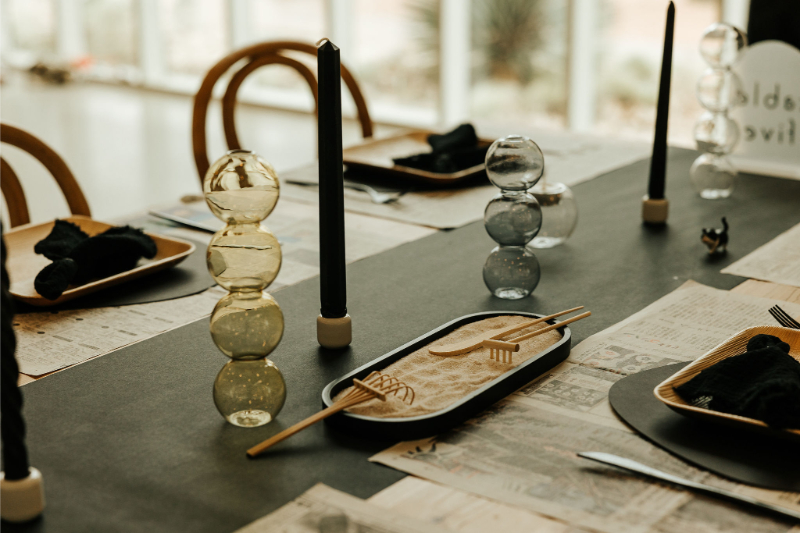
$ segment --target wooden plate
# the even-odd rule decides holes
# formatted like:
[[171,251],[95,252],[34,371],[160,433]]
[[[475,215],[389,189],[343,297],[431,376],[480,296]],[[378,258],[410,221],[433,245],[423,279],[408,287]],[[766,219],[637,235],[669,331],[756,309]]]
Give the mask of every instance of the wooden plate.
[[[152,259],[142,259],[136,268],[112,276],[69,288],[57,300],[48,300],[37,293],[34,287],[34,278],[46,266],[52,261],[34,252],[34,245],[48,235],[54,226],[54,221],[41,224],[30,224],[17,227],[5,233],[4,237],[7,249],[7,265],[10,281],[10,293],[20,301],[37,306],[51,306],[159,271],[178,264],[195,250],[194,244],[181,240],[148,233],[157,245],[157,255]],[[76,224],[91,237],[115,226],[102,222],[96,221],[88,217],[75,215],[62,219]]]
[[759,326],[746,329],[729,339],[678,372],[657,386],[654,390],[655,397],[675,411],[687,416],[708,422],[719,423],[744,429],[800,440],[800,430],[793,429],[783,430],[772,429],[760,420],[710,410],[690,405],[675,392],[674,388],[687,382],[703,370],[727,358],[744,353],[748,341],[757,334],[774,335],[790,345],[790,355],[800,361],[800,330],[786,328],[775,326]]
[[[422,153],[431,152],[431,148],[427,141],[428,136],[434,133],[429,131],[416,131],[387,138],[370,141],[343,150],[343,163],[349,168],[366,170],[429,185],[448,186],[473,178],[484,171],[485,165],[481,164],[467,169],[452,173],[438,173],[397,165],[393,162],[394,158],[405,157]],[[494,141],[479,139],[480,146],[487,146]]]

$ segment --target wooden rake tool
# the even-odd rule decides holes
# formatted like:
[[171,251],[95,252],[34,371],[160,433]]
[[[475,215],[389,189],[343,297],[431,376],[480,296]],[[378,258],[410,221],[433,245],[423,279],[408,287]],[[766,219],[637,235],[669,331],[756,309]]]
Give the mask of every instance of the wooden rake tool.
[[484,341],[482,346],[490,349],[490,359],[496,360],[505,363],[511,363],[513,353],[519,351],[520,347],[520,342],[566,325],[591,315],[591,312],[587,312],[581,314],[558,323],[536,330],[532,332],[507,341],[503,341],[490,339]]
[[353,379],[353,389],[343,397],[325,409],[272,437],[247,450],[247,456],[255,457],[277,443],[322,420],[348,408],[375,398],[385,401],[388,395],[397,395],[403,391],[402,401],[412,404],[415,398],[415,393],[413,389],[397,379],[376,371],[370,374],[363,380]]

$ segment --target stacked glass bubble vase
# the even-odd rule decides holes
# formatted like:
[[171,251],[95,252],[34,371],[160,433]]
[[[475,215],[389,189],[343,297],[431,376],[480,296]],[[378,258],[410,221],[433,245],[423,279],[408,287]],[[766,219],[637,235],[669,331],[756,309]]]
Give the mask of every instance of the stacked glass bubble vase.
[[727,156],[734,148],[740,136],[738,125],[728,114],[736,104],[742,89],[740,80],[732,68],[740,57],[743,49],[746,45],[746,37],[738,28],[725,23],[716,23],[705,30],[700,43],[700,53],[709,66],[697,83],[697,96],[700,103],[707,111],[702,115],[695,125],[694,134],[698,149],[704,153],[696,159],[690,170],[692,184],[697,193],[705,199],[720,199],[729,197],[733,190],[737,172]]
[[215,216],[227,224],[223,229],[214,234],[207,249],[207,263],[210,274],[219,285],[230,292],[216,304],[210,319],[210,332],[215,345],[231,359],[218,374],[213,387],[213,396],[216,407],[229,424],[244,427],[257,427],[268,423],[274,419],[285,403],[286,389],[282,374],[268,356],[278,345],[283,335],[284,321],[280,306],[265,290],[277,277],[282,261],[281,247],[275,236],[260,223],[274,210],[280,191],[278,178],[271,165],[252,152],[234,149],[213,164],[206,174],[203,185],[206,202]]
[[488,235],[499,244],[491,252],[483,268],[484,282],[493,295],[505,299],[519,299],[528,296],[537,286],[540,276],[540,268],[537,258],[527,245],[538,233],[542,224],[542,211],[536,197],[527,191],[542,177],[544,170],[544,158],[539,146],[527,137],[512,135],[495,141],[488,150],[486,158],[486,170],[489,180],[502,191],[487,204],[484,216],[484,222]]

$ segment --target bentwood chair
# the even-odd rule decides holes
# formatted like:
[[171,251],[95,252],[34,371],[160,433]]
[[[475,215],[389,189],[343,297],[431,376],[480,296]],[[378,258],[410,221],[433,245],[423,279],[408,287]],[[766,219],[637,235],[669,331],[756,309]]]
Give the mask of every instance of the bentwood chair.
[[[317,49],[313,44],[291,41],[275,41],[253,45],[232,53],[221,60],[208,71],[194,99],[192,130],[193,152],[198,173],[201,183],[210,165],[207,149],[206,124],[208,108],[214,87],[222,76],[240,62],[245,62],[232,76],[222,99],[222,114],[224,131],[227,145],[230,150],[241,149],[234,122],[234,111],[237,92],[245,78],[260,67],[275,64],[285,65],[294,69],[303,77],[311,90],[315,101],[315,114],[318,103],[317,82],[315,74],[307,65],[291,57],[286,53],[298,52],[316,57]],[[371,138],[373,134],[373,126],[364,97],[355,79],[347,68],[341,64],[341,76],[352,96],[355,103],[363,137]]]
[[[58,184],[66,200],[71,213],[75,215],[91,216],[90,208],[76,180],[64,161],[58,154],[40,140],[27,132],[6,124],[0,124],[0,141],[26,151],[40,162],[51,174]],[[20,182],[12,168],[4,159],[0,156],[0,187],[7,204],[10,224],[13,227],[29,223],[30,219],[26,198]]]

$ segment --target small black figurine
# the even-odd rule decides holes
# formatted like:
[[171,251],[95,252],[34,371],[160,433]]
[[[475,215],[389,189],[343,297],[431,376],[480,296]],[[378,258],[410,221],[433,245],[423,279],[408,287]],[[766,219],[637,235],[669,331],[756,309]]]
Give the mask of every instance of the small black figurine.
[[722,217],[723,228],[703,228],[702,231],[701,241],[709,247],[709,254],[722,254],[726,252],[726,246],[729,240],[728,231],[729,227],[725,217]]

